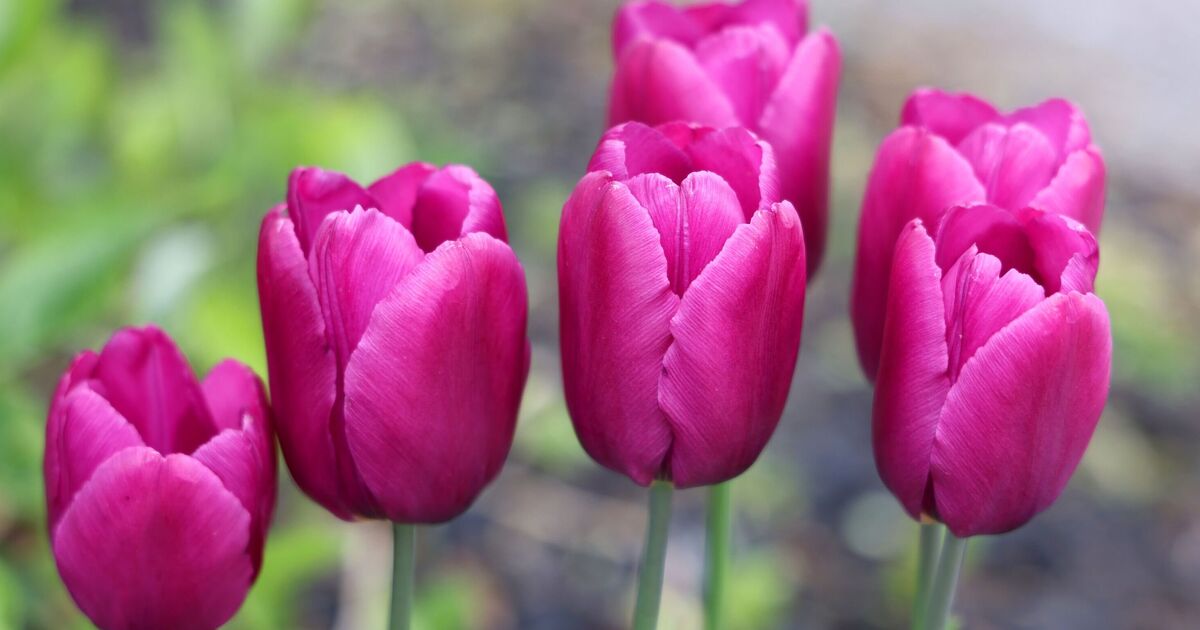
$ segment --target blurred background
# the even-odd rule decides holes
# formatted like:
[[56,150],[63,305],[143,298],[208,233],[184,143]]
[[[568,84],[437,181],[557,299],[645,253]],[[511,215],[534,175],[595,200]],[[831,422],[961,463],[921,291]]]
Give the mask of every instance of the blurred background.
[[[40,468],[46,400],[72,353],[102,344],[115,326],[154,321],[175,336],[201,372],[228,355],[265,372],[255,286],[254,250],[260,216],[283,196],[287,172],[296,164],[319,164],[368,181],[412,159],[468,162],[495,185],[506,208],[512,243],[528,271],[534,360],[514,449],[504,474],[463,518],[419,533],[418,629],[619,628],[627,624],[644,522],[645,491],[591,463],[575,441],[559,388],[554,261],[559,210],[602,132],[609,72],[609,24],[616,0],[194,1],[0,0],[0,628],[87,628],[58,580],[46,539]],[[1017,533],[972,542],[957,609],[966,628],[1200,628],[1200,143],[1199,3],[1183,0],[1008,0],[816,0],[811,23],[830,25],[841,40],[845,58],[834,150],[831,246],[823,271],[810,288],[805,339],[786,415],[761,461],[735,484],[735,555],[730,608],[733,629],[901,627],[913,587],[916,531],[875,475],[869,444],[870,390],[856,363],[846,308],[858,203],[875,147],[893,126],[906,93],[917,84],[972,90],[1009,109],[1060,94],[1082,105],[1108,160],[1110,179],[1099,286],[1115,327],[1115,372],[1111,399],[1086,458],[1059,503]],[[229,628],[382,628],[390,530],[377,523],[343,524],[305,500],[285,473],[263,575]],[[676,493],[661,628],[699,628],[704,491]]]

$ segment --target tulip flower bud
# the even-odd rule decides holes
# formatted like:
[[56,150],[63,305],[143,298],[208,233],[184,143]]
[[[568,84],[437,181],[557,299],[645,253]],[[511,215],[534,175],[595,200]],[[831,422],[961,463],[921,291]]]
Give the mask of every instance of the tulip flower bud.
[[934,239],[919,218],[902,228],[895,248],[874,404],[873,440],[876,463],[883,481],[914,519],[924,514],[944,522],[957,537],[1002,533],[1021,526],[1056,500],[1081,459],[1105,404],[1110,379],[1111,343],[1109,319],[1103,302],[1091,292],[1097,264],[1096,240],[1082,224],[1061,215],[1031,209],[1014,215],[1005,209],[986,205],[953,207],[945,216]]
[[44,472],[51,545],[61,577],[80,608],[102,629],[161,628],[212,629],[226,622],[242,603],[261,566],[264,541],[274,507],[276,488],[275,451],[268,409],[260,381],[245,365],[229,360],[217,365],[200,384],[171,340],[157,328],[119,330],[99,354],[87,350],[77,356],[61,380],[50,405],[46,436]]
[[468,167],[412,163],[364,188],[343,175],[315,168],[297,168],[289,179],[286,205],[273,208],[263,220],[259,246],[258,279],[270,382],[282,452],[297,483],[308,495],[340,518],[383,517],[402,523],[439,523],[462,513],[498,473],[511,446],[520,398],[529,366],[529,346],[526,336],[527,297],[523,270],[508,245],[501,206],[492,188]]
[[1098,234],[1103,213],[1105,168],[1099,149],[1091,143],[1089,127],[1081,111],[1068,102],[1058,98],[1006,114],[974,96],[924,89],[916,91],[904,106],[900,127],[886,138],[878,151],[862,204],[851,309],[860,362],[868,378],[874,380],[878,369],[894,244],[908,221],[919,217],[927,228],[935,231],[948,209],[961,205],[987,203],[1016,214],[1027,207],[1068,216]]
[[804,0],[745,0],[736,4],[720,1],[678,7],[662,0],[638,0],[624,4],[616,14],[613,27],[614,74],[611,92],[609,125],[635,120],[653,125],[678,120],[692,121],[719,128],[739,125],[751,129],[774,147],[781,177],[781,197],[794,205],[804,225],[810,275],[814,273],[823,255],[826,236],[830,153],[841,57],[836,38],[824,28],[806,35],[808,6]]
[[742,128],[714,129],[675,122],[654,128],[636,122],[609,129],[563,210],[558,253],[562,361],[566,400],[579,440],[596,461],[644,485],[663,477],[682,487],[719,483],[737,476],[754,462],[776,427],[786,401],[800,341],[805,287],[805,252],[801,223],[791,203],[778,201],[778,178],[770,146]]

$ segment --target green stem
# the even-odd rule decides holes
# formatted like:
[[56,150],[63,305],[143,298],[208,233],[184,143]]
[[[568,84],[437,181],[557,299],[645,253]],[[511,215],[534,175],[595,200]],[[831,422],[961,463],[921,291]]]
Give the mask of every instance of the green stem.
[[945,529],[940,523],[920,523],[920,530],[917,587],[912,612],[912,623],[914,630],[924,630],[922,625],[924,618],[926,602],[934,573],[934,568],[939,557],[940,545]]
[[719,630],[724,626],[723,618],[728,568],[730,563],[731,503],[731,480],[710,487],[707,511],[706,540],[705,630]]
[[394,534],[393,567],[390,619],[389,630],[408,630],[411,624],[415,557],[415,528],[412,524],[393,523]]
[[671,509],[671,502],[673,487],[669,481],[654,481],[650,488],[649,515],[645,544],[640,571],[633,626],[634,630],[653,630],[657,624],[665,564],[666,546]]
[[937,570],[930,588],[923,630],[943,630],[947,623],[965,553],[967,538],[957,538],[947,530],[937,566]]

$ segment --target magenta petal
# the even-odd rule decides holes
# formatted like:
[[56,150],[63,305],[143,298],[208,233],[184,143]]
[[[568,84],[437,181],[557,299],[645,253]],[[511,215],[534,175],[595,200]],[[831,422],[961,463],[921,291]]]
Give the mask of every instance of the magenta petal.
[[958,149],[973,166],[978,178],[988,189],[988,201],[1010,210],[1017,210],[1028,204],[1052,179],[1059,163],[1055,150],[1043,134],[1031,125],[1019,123],[1010,127],[991,123],[980,127],[970,134],[958,145]]
[[1104,160],[1097,149],[1089,148],[1070,154],[1048,186],[1041,190],[1031,203],[1033,207],[1071,217],[1079,221],[1095,234],[1099,234],[1104,211],[1106,170]]
[[350,213],[340,212],[329,215],[316,235],[309,259],[310,270],[327,327],[327,337],[332,344],[340,367],[344,368],[367,326],[376,305],[423,259],[424,255],[414,238],[400,223],[375,210],[357,210]]
[[732,105],[716,83],[707,75],[691,52],[679,44],[665,40],[639,40],[629,45],[619,57],[613,79],[609,116],[609,125],[632,120],[655,124],[676,120],[687,120],[717,127],[735,126],[738,121]]
[[841,62],[839,45],[835,37],[825,29],[819,29],[801,42],[758,122],[758,130],[774,149],[779,168],[782,198],[791,201],[796,208],[804,225],[810,277],[815,273],[823,257],[827,227],[830,154]]
[[658,404],[658,383],[664,355],[671,341],[669,325],[679,303],[668,278],[668,267],[658,234],[647,212],[624,185],[614,182],[606,172],[586,174],[566,203],[559,234],[558,263],[562,364],[566,401],[578,436],[586,451],[600,464],[630,476],[635,481],[645,486],[663,471],[664,459],[671,444],[671,430]]
[[324,321],[316,292],[290,220],[277,207],[264,217],[258,248],[258,284],[264,331],[272,405],[278,420],[276,427],[282,451],[292,475],[303,490],[322,505],[341,518],[349,518],[352,513],[339,494],[336,458],[330,434],[330,418],[336,394],[336,358],[331,343],[327,341]]
[[443,522],[462,513],[499,471],[511,447],[521,395],[528,369],[528,345],[526,338],[527,297],[523,271],[509,246],[487,234],[472,234],[437,248],[379,307],[346,371],[346,428],[349,445],[363,479],[390,520],[411,523]]
[[859,358],[868,378],[874,379],[878,364],[888,297],[888,287],[896,239],[907,222],[914,218],[921,218],[927,226],[937,226],[944,211],[952,206],[983,200],[984,190],[975,177],[969,164],[943,139],[925,130],[912,127],[903,127],[888,136],[881,145],[865,192],[859,229],[852,297],[852,315]]
[[236,495],[251,515],[253,528],[251,550],[256,572],[261,565],[262,547],[274,508],[276,492],[276,454],[270,415],[261,381],[248,367],[234,360],[225,360],[211,370],[201,385],[209,406],[223,431],[194,453],[193,457],[215,472],[226,487]]
[[668,264],[668,275],[675,293],[682,295],[691,283],[718,253],[737,226],[743,223],[741,207],[733,191],[725,181],[713,173],[701,171],[690,174],[680,187],[661,175],[649,174],[635,177],[627,183],[633,195],[649,213],[656,229]]
[[209,630],[226,622],[242,603],[254,576],[248,552],[250,515],[212,472],[188,456],[177,454],[163,457],[149,448],[131,448],[102,463],[63,516],[51,542],[62,579],[81,609],[101,628],[161,628]]
[[[413,213],[417,198],[425,181],[438,169],[432,165],[422,162],[414,162],[401,167],[371,184],[367,190],[371,197],[377,200],[380,205],[377,209],[397,221],[411,231],[413,224]],[[353,206],[346,210],[352,210]]]
[[921,514],[929,473],[931,453],[940,410],[950,387],[948,372],[949,361],[940,270],[935,261],[935,245],[919,220],[913,220],[902,232],[895,246],[895,262],[891,269],[887,314],[874,400],[872,438],[876,465],[881,478],[909,514],[915,518]]
[[276,491],[276,463],[273,443],[264,417],[247,415],[240,427],[226,429],[194,453],[193,458],[215,473],[225,488],[234,494],[251,518],[249,550],[256,576],[261,565],[264,544],[274,507]]
[[288,215],[294,224],[301,250],[307,254],[314,237],[325,216],[333,212],[353,210],[357,205],[366,208],[379,208],[379,203],[359,185],[344,174],[313,167],[301,167],[293,170],[288,179],[287,202]]
[[623,181],[643,173],[659,173],[676,182],[680,182],[692,170],[691,161],[687,154],[660,130],[638,122],[628,122],[609,129],[602,137],[588,165],[588,172],[604,170],[609,171],[616,180]]
[[212,368],[201,384],[202,391],[215,423],[218,429],[240,429],[246,414],[261,421],[267,417],[267,407],[265,395],[261,382],[256,374],[246,366],[232,359],[226,359]]
[[944,138],[952,145],[956,145],[979,126],[997,120],[1000,116],[996,109],[989,103],[969,93],[950,93],[931,88],[920,88],[913,92],[904,104],[901,116],[901,125],[907,125],[923,127]]
[[48,417],[44,466],[48,519],[51,532],[55,530],[59,520],[81,486],[90,479],[97,467],[114,454],[128,447],[143,446],[143,442],[136,429],[105,400],[84,383],[73,389],[55,406]]
[[978,204],[969,206],[958,206],[947,210],[937,230],[937,261],[940,268],[947,270],[958,261],[963,254],[973,246],[999,259],[1006,270],[1015,268],[1025,273],[1033,273],[1035,253],[1031,247],[1022,222],[1010,211],[988,204]]
[[[1048,292],[1077,290],[1083,292],[1091,292],[1099,265],[1099,248],[1095,237],[1080,223],[1068,217],[1051,213],[1028,209],[1022,213],[1025,224],[1025,231],[1034,255],[1034,267],[1041,282]],[[1064,288],[1060,285],[1065,273],[1068,277],[1068,286]]]
[[733,127],[720,130],[703,129],[696,132],[693,142],[686,148],[693,161],[693,171],[707,170],[719,175],[736,193],[744,215],[742,222],[748,222],[760,208],[779,202],[780,179],[771,145],[758,139],[744,128]]
[[1082,112],[1074,104],[1064,99],[1054,97],[1037,105],[1020,109],[1004,117],[1009,124],[1026,123],[1036,127],[1050,142],[1055,149],[1060,163],[1067,154],[1088,147],[1091,143],[1090,129]]
[[696,46],[694,52],[699,63],[727,96],[739,120],[744,124],[752,124],[756,122],[785,68],[791,55],[790,45],[773,26],[735,26],[726,28],[703,39]]
[[613,23],[612,46],[614,58],[619,58],[624,49],[632,42],[641,39],[654,39],[663,38],[673,40],[687,46],[694,44],[703,34],[701,26],[673,5],[659,0],[638,0],[624,3],[617,11]]
[[137,429],[146,445],[164,454],[179,452],[189,453],[217,433],[217,429],[209,412],[196,378],[186,360],[170,338],[152,325],[142,329],[125,328],[115,333],[101,352],[93,373],[93,388],[111,403],[114,408]]
[[473,232],[483,232],[503,241],[507,241],[507,233],[499,200],[491,186],[470,168],[462,165],[449,165],[429,176],[417,198],[413,213],[412,233],[423,250],[427,252],[433,251],[442,243]]
[[956,380],[962,368],[994,334],[1022,314],[1040,303],[1045,297],[1045,291],[1029,276],[1012,269],[1002,274],[1001,260],[986,253],[979,253],[973,248],[965,253],[945,275],[942,281],[949,355],[950,380]]
[[674,341],[666,353],[659,388],[659,402],[670,420],[674,435],[670,458],[670,476],[678,487],[714,484],[736,477],[753,464],[773,433],[786,402],[800,342],[806,281],[804,243],[800,220],[788,202],[760,210],[749,223],[738,227],[724,248],[685,293],[670,328]]
[[688,5],[683,9],[683,13],[707,30],[712,31],[735,25],[769,25],[778,30],[791,45],[798,42],[807,29],[807,2],[803,0],[743,0],[734,4],[723,0],[717,0],[712,2]]
[[1073,293],[1053,295],[995,335],[964,368],[945,402],[932,455],[932,478],[938,515],[957,536],[1004,533],[1021,525],[1046,508],[1058,497],[1080,460],[1099,419],[1108,391],[1111,362],[1111,341],[1108,315],[1102,302],[1094,295]]

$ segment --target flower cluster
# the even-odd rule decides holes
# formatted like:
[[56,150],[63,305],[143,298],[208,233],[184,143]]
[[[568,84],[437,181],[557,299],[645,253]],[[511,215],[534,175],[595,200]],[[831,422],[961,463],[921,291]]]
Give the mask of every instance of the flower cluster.
[[[171,339],[155,327],[119,330],[99,353],[85,351],[67,368],[48,411],[44,473],[51,546],[64,582],[81,609],[102,628],[215,628],[233,616],[260,569],[276,491],[276,438],[293,480],[306,494],[339,519],[386,519],[397,524],[397,544],[411,544],[411,525],[441,523],[462,514],[499,473],[511,446],[530,360],[525,275],[508,241],[501,204],[493,188],[468,166],[408,163],[366,187],[337,172],[302,166],[288,177],[283,202],[264,215],[258,242],[258,284],[271,398],[248,367],[226,360],[199,381]],[[678,7],[658,0],[636,0],[617,10],[609,124],[562,211],[557,261],[562,373],[566,403],[580,443],[595,462],[654,489],[634,626],[654,627],[672,489],[713,485],[709,523],[728,522],[727,484],[759,459],[783,415],[800,347],[807,284],[825,249],[831,140],[841,60],[837,39],[825,28],[809,33],[803,0],[749,0]],[[921,89],[902,107],[901,126],[883,140],[865,186],[850,313],[863,372],[875,387],[872,446],[881,480],[913,518],[950,529],[921,627],[941,628],[961,556],[958,539],[1018,528],[1056,501],[1082,457],[1107,399],[1112,338],[1105,304],[1094,294],[1106,167],[1081,110],[1061,98],[1006,113],[973,96]],[[709,622],[719,626],[723,541],[710,541]],[[407,627],[406,569],[398,562],[392,627]]]

